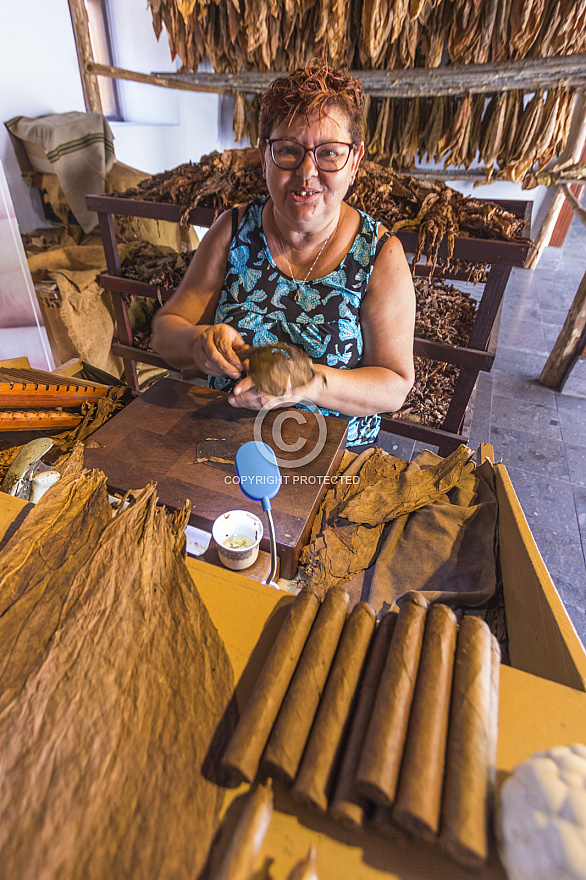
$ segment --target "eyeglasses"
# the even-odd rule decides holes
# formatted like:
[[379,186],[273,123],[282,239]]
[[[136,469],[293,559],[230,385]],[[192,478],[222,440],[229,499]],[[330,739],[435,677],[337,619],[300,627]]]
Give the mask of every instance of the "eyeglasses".
[[307,153],[312,153],[316,165],[320,170],[328,172],[336,172],[342,170],[346,165],[351,153],[356,147],[352,144],[337,142],[328,142],[320,144],[312,148],[308,148],[295,140],[287,139],[269,139],[268,143],[270,147],[272,159],[276,166],[285,170],[294,170],[301,166]]

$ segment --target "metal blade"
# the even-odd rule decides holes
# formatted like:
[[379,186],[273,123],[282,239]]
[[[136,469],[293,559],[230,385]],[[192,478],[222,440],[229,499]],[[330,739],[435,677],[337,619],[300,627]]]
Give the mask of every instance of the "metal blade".
[[8,494],[28,500],[30,492],[30,480],[37,470],[42,457],[53,445],[53,441],[49,438],[38,438],[26,444],[16,456],[4,478],[0,490]]
[[215,438],[208,438],[198,443],[196,453],[197,457],[195,463],[201,463],[217,469],[229,474],[236,475],[236,470],[234,462],[235,455],[241,443],[225,439]]

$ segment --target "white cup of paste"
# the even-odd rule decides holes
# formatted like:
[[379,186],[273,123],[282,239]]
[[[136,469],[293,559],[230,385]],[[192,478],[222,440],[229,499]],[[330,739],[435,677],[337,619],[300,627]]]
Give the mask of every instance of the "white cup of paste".
[[257,560],[260,542],[263,536],[263,525],[260,519],[255,515],[243,510],[232,510],[223,514],[216,519],[213,525],[212,533],[218,547],[218,554],[222,564],[233,570],[242,570],[252,565]]

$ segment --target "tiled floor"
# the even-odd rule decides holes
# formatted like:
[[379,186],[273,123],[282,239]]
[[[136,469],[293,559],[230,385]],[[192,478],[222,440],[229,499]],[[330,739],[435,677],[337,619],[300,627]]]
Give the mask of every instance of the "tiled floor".
[[[586,645],[586,359],[580,357],[561,395],[539,384],[538,377],[558,335],[586,268],[586,227],[575,218],[562,248],[547,248],[535,270],[514,269],[506,289],[497,354],[492,372],[480,375],[473,408],[469,446],[475,449],[480,442],[492,442],[496,458],[505,464],[541,554],[580,637]],[[387,434],[380,445],[394,454],[410,459],[421,445]]]

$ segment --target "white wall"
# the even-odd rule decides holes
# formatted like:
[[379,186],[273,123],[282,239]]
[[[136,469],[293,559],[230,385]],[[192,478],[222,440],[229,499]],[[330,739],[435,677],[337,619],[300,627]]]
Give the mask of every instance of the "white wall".
[[[29,0],[25,3],[0,0],[0,13],[2,24],[0,31],[0,123],[19,115],[33,117],[49,113],[85,110],[71,21],[67,0]],[[38,193],[30,190],[23,180],[7,130],[0,125],[0,154],[21,231],[26,232],[45,224]]]

